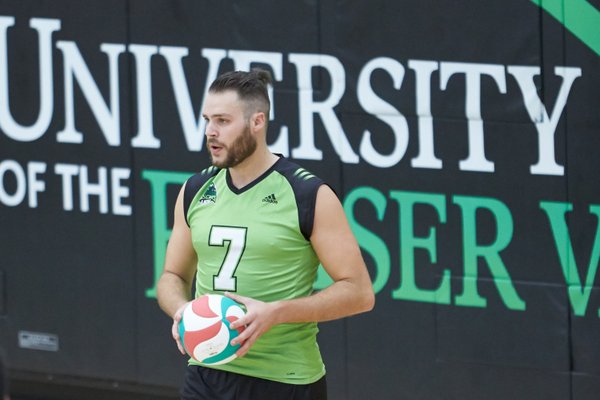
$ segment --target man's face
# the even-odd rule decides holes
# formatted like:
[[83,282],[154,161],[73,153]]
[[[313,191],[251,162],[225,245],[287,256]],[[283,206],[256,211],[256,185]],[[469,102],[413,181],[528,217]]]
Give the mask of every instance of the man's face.
[[256,139],[251,132],[248,121],[244,114],[244,108],[237,95],[233,90],[219,93],[208,93],[204,104],[203,115],[207,123],[205,133],[207,140],[206,144],[214,166],[221,168],[235,167],[254,153],[257,145]]

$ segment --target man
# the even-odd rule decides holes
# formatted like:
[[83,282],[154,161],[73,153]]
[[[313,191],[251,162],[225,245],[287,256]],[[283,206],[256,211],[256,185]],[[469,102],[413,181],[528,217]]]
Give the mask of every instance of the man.
[[[325,370],[316,341],[317,322],[332,320],[371,310],[374,305],[372,285],[357,243],[349,227],[342,206],[332,190],[318,178],[290,161],[269,151],[265,141],[270,107],[267,91],[271,78],[267,71],[254,70],[250,72],[229,72],[218,77],[209,88],[202,112],[206,125],[206,139],[213,166],[190,178],[181,189],[175,205],[174,225],[166,254],[164,271],[158,283],[158,300],[161,307],[173,320],[172,335],[183,355],[177,328],[183,309],[190,300],[194,278],[196,294],[221,293],[244,305],[247,314],[232,324],[231,329],[246,328],[231,344],[240,344],[236,359],[227,364],[207,367],[190,360],[182,392],[182,399],[326,400]],[[312,289],[319,261],[335,282],[329,287],[315,294]]]

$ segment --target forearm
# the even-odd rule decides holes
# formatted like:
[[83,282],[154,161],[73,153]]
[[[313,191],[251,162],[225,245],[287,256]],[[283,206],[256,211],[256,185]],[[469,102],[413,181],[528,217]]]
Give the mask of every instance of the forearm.
[[232,341],[233,345],[244,343],[237,353],[239,357],[246,354],[259,337],[275,325],[286,323],[320,322],[337,319],[370,310],[374,304],[374,296],[370,282],[364,282],[358,283],[350,279],[340,279],[327,288],[310,296],[296,299],[276,301],[268,303],[230,293],[226,294],[231,298],[245,305],[247,309],[246,315],[230,324],[230,329],[245,327],[244,331]]
[[187,282],[179,276],[173,273],[168,272],[164,272],[159,280],[157,287],[157,298],[160,308],[168,315],[172,318],[177,310],[185,303],[191,300],[191,283]]
[[333,320],[372,310],[374,302],[374,296],[371,285],[361,285],[349,280],[341,280],[334,283],[325,289],[307,297],[290,300],[279,301],[271,304],[276,309],[277,323],[287,323],[320,322]]

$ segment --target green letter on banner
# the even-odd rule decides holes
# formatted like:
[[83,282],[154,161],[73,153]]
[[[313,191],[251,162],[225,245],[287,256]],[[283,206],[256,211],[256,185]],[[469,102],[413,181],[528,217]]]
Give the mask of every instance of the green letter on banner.
[[[580,280],[579,269],[576,263],[571,240],[565,218],[565,214],[573,209],[572,205],[568,203],[541,201],[540,208],[545,211],[549,219],[560,261],[564,277],[568,286],[568,295],[575,315],[584,317],[597,271],[600,258],[600,225],[597,228],[584,285]],[[600,205],[590,205],[590,213],[595,214],[597,219],[600,220]]]
[[351,229],[356,236],[360,247],[370,254],[375,263],[376,274],[373,283],[373,289],[376,294],[383,289],[389,278],[391,266],[391,261],[388,249],[384,241],[374,233],[359,224],[355,219],[354,206],[356,202],[362,199],[371,202],[375,209],[377,221],[382,221],[384,216],[387,201],[384,195],[379,191],[370,187],[358,187],[351,191],[346,197],[344,201],[344,209],[350,224]]
[[167,244],[172,230],[168,226],[167,218],[168,212],[173,211],[167,209],[167,185],[172,184],[182,184],[193,174],[167,171],[151,170],[142,170],[142,178],[149,181],[151,188],[152,210],[153,239],[154,261],[154,282],[153,287],[146,290],[146,297],[151,298],[156,298],[156,285],[162,273]]
[[440,218],[440,223],[446,223],[445,195],[439,194],[398,191],[391,191],[389,196],[399,203],[400,237],[400,252],[401,284],[392,294],[393,299],[401,299],[446,304],[450,304],[450,273],[448,269],[444,270],[440,285],[437,289],[433,290],[422,289],[417,287],[415,277],[415,259],[414,254],[416,247],[426,250],[433,264],[437,262],[436,236],[436,228],[431,226],[427,237],[416,237],[414,233],[414,220],[413,211],[415,204],[425,204],[433,206]]
[[[376,212],[376,216],[379,221],[383,221],[386,205],[386,200],[383,194],[379,191],[373,188],[367,187],[358,187],[350,192],[345,198],[343,205],[351,229],[356,237],[360,247],[371,255],[375,263],[376,276],[373,282],[373,289],[376,294],[383,288],[389,279],[391,262],[389,252],[384,241],[372,232],[360,225],[355,219],[354,206],[357,201],[362,199],[369,201],[374,205]],[[334,283],[321,265],[319,267],[317,278],[313,287],[317,290],[323,289]]]
[[[477,287],[478,274],[477,265],[480,257],[486,260],[491,273],[494,278],[494,282],[504,303],[509,309],[518,310],[526,310],[526,303],[518,296],[508,272],[499,254],[503,250],[507,247],[513,236],[513,223],[511,214],[507,206],[497,199],[465,196],[453,196],[453,202],[461,207],[463,223],[463,248],[464,268],[463,293],[456,297],[456,304],[462,306],[486,307],[487,303],[486,299],[479,295]],[[490,211],[495,218],[497,227],[496,240],[488,245],[477,244],[476,213],[481,207]]]

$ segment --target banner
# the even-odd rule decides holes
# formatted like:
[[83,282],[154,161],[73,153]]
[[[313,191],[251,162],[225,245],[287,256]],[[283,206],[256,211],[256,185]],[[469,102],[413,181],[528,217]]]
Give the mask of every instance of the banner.
[[[12,368],[37,383],[49,375],[79,379],[90,387],[105,382],[177,391],[185,364],[170,337],[170,319],[157,308],[155,284],[161,273],[178,189],[189,176],[209,165],[200,113],[209,83],[224,71],[266,67],[274,77],[268,139],[271,150],[292,159],[331,184],[338,194],[369,268],[378,302],[371,313],[320,325],[319,343],[325,358],[331,399],[533,399],[591,399],[600,388],[600,286],[597,274],[600,257],[600,191],[597,180],[600,140],[600,1],[385,1],[238,2],[109,0],[85,1],[0,1],[0,237],[3,263],[0,267],[0,344],[6,348]],[[331,279],[321,270],[314,288],[326,288]]]

